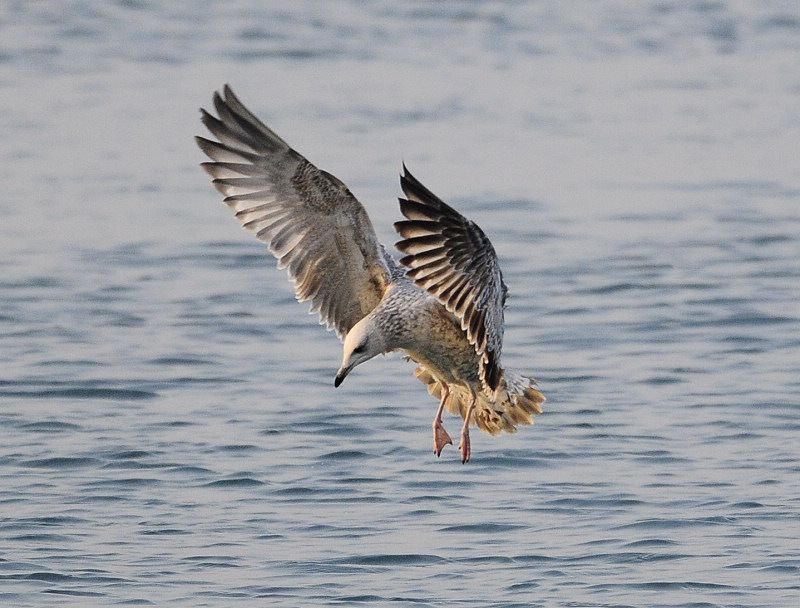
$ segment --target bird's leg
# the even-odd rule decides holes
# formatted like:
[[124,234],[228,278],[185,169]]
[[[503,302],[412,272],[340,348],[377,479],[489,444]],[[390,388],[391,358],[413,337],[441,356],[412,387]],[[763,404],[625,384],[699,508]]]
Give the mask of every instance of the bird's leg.
[[433,432],[434,453],[439,457],[445,445],[452,444],[452,439],[442,425],[442,415],[446,400],[449,395],[449,386],[445,383],[441,381],[442,391],[441,400],[435,417],[432,424]]
[[476,402],[476,392],[470,387],[471,397],[471,401],[464,418],[464,423],[462,427],[459,447],[461,451],[462,459],[462,463],[467,463],[470,459],[470,455],[471,451],[470,446],[469,427],[472,414],[474,410]]

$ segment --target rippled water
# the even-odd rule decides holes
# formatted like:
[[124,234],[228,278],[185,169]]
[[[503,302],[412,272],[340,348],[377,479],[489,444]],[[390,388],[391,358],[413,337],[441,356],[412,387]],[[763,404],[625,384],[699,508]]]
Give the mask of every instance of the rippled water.
[[[714,606],[796,606],[800,574],[800,304],[800,12],[794,2],[356,3],[40,2],[9,2],[0,9],[1,156],[0,253],[0,601],[15,606],[73,605]],[[504,362],[538,377],[549,402],[535,424],[512,436],[473,435],[473,460],[464,467],[451,447],[437,460],[430,452],[430,422],[436,405],[399,356],[370,362],[333,390],[341,346],[305,313],[262,245],[240,230],[202,172],[191,136],[201,132],[197,111],[224,82],[312,161],[345,180],[367,207],[383,242],[392,243],[401,159],[435,191],[479,223],[495,242],[510,289]]]

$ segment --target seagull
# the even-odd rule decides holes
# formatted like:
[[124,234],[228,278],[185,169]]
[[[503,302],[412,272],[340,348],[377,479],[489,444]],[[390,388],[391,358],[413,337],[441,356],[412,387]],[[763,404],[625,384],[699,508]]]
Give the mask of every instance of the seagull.
[[212,98],[217,117],[201,108],[201,121],[216,140],[196,136],[197,145],[212,160],[201,164],[241,224],[269,247],[280,269],[287,269],[299,302],[311,301],[311,312],[343,341],[343,358],[333,384],[337,388],[357,366],[380,354],[402,351],[417,364],[414,374],[440,402],[433,423],[433,449],[437,457],[452,440],[441,422],[444,409],[463,418],[459,446],[462,464],[471,460],[470,424],[492,435],[515,432],[518,424],[532,424],[545,399],[534,379],[500,366],[507,292],[495,250],[483,230],[433,194],[403,166],[400,184],[406,198],[399,198],[400,211],[406,219],[393,224],[402,239],[394,245],[404,255],[397,264],[378,239],[365,209],[340,179],[316,167],[286,143],[242,104],[228,84]]

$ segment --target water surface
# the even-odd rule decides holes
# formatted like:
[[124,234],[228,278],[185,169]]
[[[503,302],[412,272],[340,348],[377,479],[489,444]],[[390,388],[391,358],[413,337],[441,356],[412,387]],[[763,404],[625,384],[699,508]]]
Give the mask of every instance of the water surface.
[[[0,600],[15,606],[77,605],[708,606],[795,606],[800,589],[799,349],[800,345],[800,120],[800,13],[794,3],[658,2],[625,7],[612,3],[341,3],[41,2],[0,8],[0,89],[3,93],[0,214]],[[463,467],[454,449],[431,455],[430,423],[436,405],[400,356],[369,362],[333,390],[341,346],[295,303],[290,286],[262,245],[240,229],[196,165],[204,158],[190,138],[202,131],[197,111],[225,81],[299,151],[346,182],[367,207],[383,243],[393,244],[402,159],[423,182],[482,226],[496,245],[510,290],[504,362],[538,378],[549,402],[534,426],[497,438],[473,433],[473,460]]]

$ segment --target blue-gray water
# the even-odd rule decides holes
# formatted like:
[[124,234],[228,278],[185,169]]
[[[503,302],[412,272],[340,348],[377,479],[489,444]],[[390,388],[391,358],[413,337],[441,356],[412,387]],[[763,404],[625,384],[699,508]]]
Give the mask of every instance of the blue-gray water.
[[[797,606],[800,587],[800,10],[795,2],[274,2],[5,2],[0,9],[0,547],[0,603],[11,606],[88,605],[252,606]],[[202,171],[192,136],[202,132],[198,110],[225,81],[301,153],[346,181],[369,210],[382,241],[393,244],[401,160],[432,189],[479,223],[495,242],[510,290],[504,363],[537,376],[549,402],[535,424],[509,437],[473,433],[473,460],[464,467],[451,447],[437,460],[431,453],[430,423],[436,404],[399,356],[364,364],[334,391],[341,346],[304,311],[263,246],[239,228]]]

